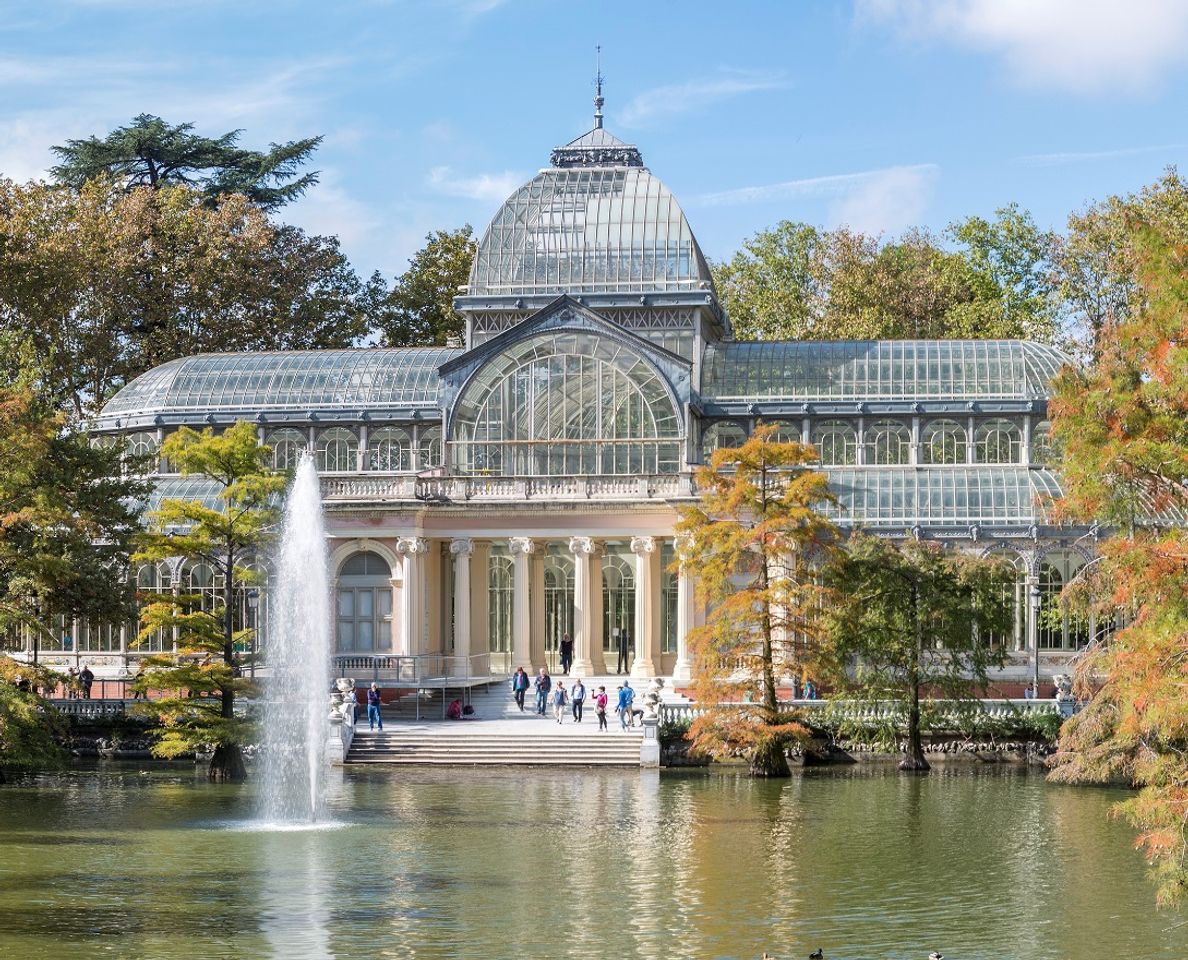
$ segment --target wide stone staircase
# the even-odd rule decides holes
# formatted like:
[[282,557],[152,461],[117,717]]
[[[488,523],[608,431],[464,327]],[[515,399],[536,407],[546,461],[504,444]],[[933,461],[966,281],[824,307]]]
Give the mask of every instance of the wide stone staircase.
[[386,764],[440,766],[510,766],[533,765],[560,766],[640,766],[641,731],[622,732],[616,729],[599,734],[587,718],[580,734],[553,733],[543,729],[551,722],[541,719],[523,733],[482,732],[483,723],[476,722],[464,731],[447,731],[392,725],[381,732],[364,729],[357,733],[347,758],[347,764]]

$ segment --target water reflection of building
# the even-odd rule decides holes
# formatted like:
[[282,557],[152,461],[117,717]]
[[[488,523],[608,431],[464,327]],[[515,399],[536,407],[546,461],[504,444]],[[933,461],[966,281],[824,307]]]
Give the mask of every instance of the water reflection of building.
[[[593,130],[553,152],[551,165],[511,194],[481,238],[469,285],[455,302],[468,321],[464,346],[204,355],[173,361],[142,375],[111,400],[93,426],[96,432],[122,434],[136,453],[150,452],[179,424],[219,428],[243,417],[255,422],[279,469],[292,466],[301,449],[312,449],[322,474],[331,542],[338,654],[491,654],[494,669],[553,662],[562,633],[575,636],[578,672],[599,673],[615,666],[615,630],[629,631],[635,675],[689,675],[684,635],[699,616],[688,582],[670,572],[676,509],[692,497],[691,472],[715,447],[737,443],[761,422],[778,423],[781,436],[814,442],[841,500],[839,519],[893,536],[917,536],[1008,555],[1018,578],[1004,593],[1017,612],[1010,637],[993,638],[1017,653],[1009,673],[1023,681],[1036,648],[1049,675],[1099,628],[1058,613],[1055,596],[1088,558],[1077,531],[1050,526],[1038,501],[1060,490],[1048,460],[1047,384],[1064,359],[1051,347],[1022,341],[736,342],[718,301],[709,269],[677,200],[643,164],[640,152],[604,130],[599,116]],[[163,565],[136,571],[138,585],[200,593],[220,589],[207,568]],[[74,625],[79,647],[121,656],[135,626],[93,631]],[[212,498],[211,484],[175,475],[163,461],[155,497]]]

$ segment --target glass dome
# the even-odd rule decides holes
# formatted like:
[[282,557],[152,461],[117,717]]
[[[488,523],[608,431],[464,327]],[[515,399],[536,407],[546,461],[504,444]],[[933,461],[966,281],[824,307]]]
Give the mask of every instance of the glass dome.
[[712,275],[682,211],[671,192],[643,166],[637,150],[598,128],[553,152],[553,165],[516,190],[497,212],[480,241],[469,284],[469,295],[507,295],[678,292],[712,288]]
[[1042,344],[1016,340],[931,341],[805,341],[712,343],[705,347],[702,396],[720,400],[785,399],[799,401],[864,401],[936,399],[1034,399],[1048,397],[1050,381],[1068,359],[1056,349]]
[[102,417],[180,413],[256,412],[282,409],[303,410],[351,409],[403,406],[431,406],[437,403],[439,382],[436,369],[462,351],[448,348],[412,348],[208,354],[171,361],[138,377],[120,391],[104,406]]

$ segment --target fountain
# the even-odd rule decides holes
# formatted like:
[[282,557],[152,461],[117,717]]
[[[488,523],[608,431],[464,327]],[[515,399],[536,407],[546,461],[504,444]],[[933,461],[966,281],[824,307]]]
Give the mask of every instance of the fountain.
[[267,656],[270,669],[263,683],[260,777],[260,816],[265,822],[294,824],[316,822],[324,813],[323,783],[326,764],[327,709],[330,678],[330,615],[329,580],[320,485],[313,458],[308,452],[302,455],[286,502],[282,540],[276,566],[268,617]]

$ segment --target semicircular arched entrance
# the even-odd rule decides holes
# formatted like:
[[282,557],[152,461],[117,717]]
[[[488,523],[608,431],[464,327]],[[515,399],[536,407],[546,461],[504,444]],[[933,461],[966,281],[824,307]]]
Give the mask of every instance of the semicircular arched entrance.
[[682,421],[671,389],[655,366],[630,347],[611,338],[581,331],[548,331],[515,344],[480,366],[464,389],[454,409],[450,441],[451,462],[455,473],[518,476],[642,475],[678,472],[683,438]]

